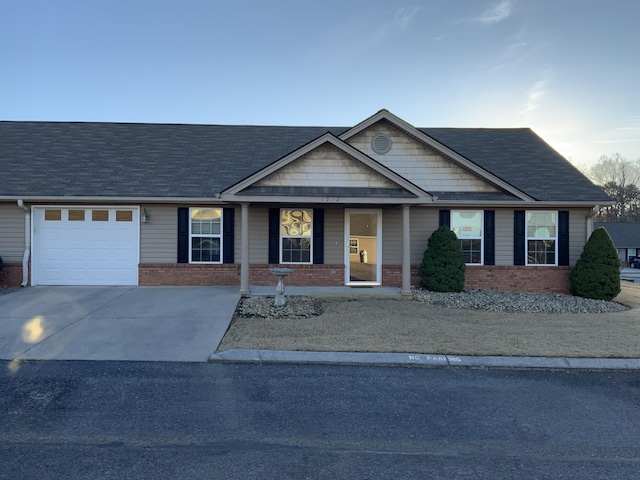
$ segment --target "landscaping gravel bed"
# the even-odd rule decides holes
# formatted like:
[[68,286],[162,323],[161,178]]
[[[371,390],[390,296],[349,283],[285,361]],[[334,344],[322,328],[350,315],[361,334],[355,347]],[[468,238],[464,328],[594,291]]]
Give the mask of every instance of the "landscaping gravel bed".
[[[489,290],[472,290],[459,293],[450,293],[434,292],[415,288],[412,292],[415,301],[441,307],[494,312],[530,313],[579,314],[589,313],[593,314],[621,312],[628,309],[619,303],[589,299],[568,295],[546,293],[524,293]],[[241,317],[257,317],[269,319],[282,318],[302,318],[322,315],[322,310],[321,302],[315,298],[304,296],[287,296],[287,304],[283,307],[274,307],[274,296],[255,296],[243,298],[240,302],[236,312]]]
[[434,292],[415,288],[412,292],[415,300],[433,305],[451,308],[475,310],[482,310],[494,312],[531,313],[575,314],[584,313],[610,313],[624,311],[628,308],[618,303],[606,301],[590,299],[569,295],[545,293],[530,293],[508,292],[492,290],[472,290],[459,293],[450,293]]
[[285,306],[274,306],[274,296],[255,296],[242,298],[237,308],[236,313],[242,317],[259,317],[269,319],[294,317],[295,318],[302,318],[320,315],[322,312],[321,303],[314,298],[303,296],[293,296],[287,297],[287,302]]

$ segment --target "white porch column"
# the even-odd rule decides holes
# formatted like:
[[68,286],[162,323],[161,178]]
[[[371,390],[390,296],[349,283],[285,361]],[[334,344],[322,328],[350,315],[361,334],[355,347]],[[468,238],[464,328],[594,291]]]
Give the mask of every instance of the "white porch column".
[[410,232],[410,205],[403,205],[402,208],[403,221],[402,226],[403,239],[402,262],[402,277],[401,296],[411,296],[411,265],[410,261],[411,255]]
[[240,295],[250,295],[249,276],[249,203],[241,203],[241,261],[240,284]]

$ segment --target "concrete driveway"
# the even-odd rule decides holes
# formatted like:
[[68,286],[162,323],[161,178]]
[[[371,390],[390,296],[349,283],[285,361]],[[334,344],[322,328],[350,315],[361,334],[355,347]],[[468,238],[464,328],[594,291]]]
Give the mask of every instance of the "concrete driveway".
[[205,362],[216,349],[227,329],[240,297],[237,287],[29,287],[0,294],[0,359],[9,360],[35,359],[40,360],[97,360]]

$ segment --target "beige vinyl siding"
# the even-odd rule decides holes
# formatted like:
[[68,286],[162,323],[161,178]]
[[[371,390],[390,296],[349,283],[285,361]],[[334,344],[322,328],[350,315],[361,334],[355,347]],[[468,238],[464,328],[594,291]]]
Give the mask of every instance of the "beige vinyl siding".
[[588,239],[587,236],[587,217],[590,213],[590,209],[571,209],[569,212],[569,237],[570,259],[570,265],[574,265],[579,258],[583,250],[584,245]]
[[[269,257],[269,231],[268,227],[269,219],[269,209],[250,206],[249,209],[249,248],[250,264],[267,264]],[[238,236],[240,238],[241,232]]]
[[384,209],[382,215],[382,265],[402,265],[402,256],[403,240],[402,233],[403,229],[402,224],[402,207],[390,209]]
[[[185,205],[141,205],[140,209],[146,208],[150,215],[148,224],[141,224],[141,232],[140,263],[177,263],[177,227],[178,209]],[[234,207],[234,263],[240,263],[241,253],[241,207]],[[219,206],[210,206],[195,204],[190,207],[215,208],[224,208]]]
[[428,240],[431,235],[439,226],[439,209],[435,208],[419,207],[413,207],[411,211],[410,225],[411,235],[410,239],[411,245],[411,265],[418,265],[422,262],[423,256],[428,244]]
[[146,209],[149,214],[149,219],[148,223],[142,223],[140,231],[140,263],[177,263],[177,218],[178,206],[174,205],[170,206],[162,205],[140,205],[140,212]]
[[256,183],[255,186],[317,186],[362,187],[395,187],[395,184],[383,176],[348,155],[332,145],[323,145]]
[[15,204],[0,204],[0,256],[4,263],[22,261],[25,248],[25,212]]
[[[496,187],[455,163],[437,152],[385,122],[379,122],[364,131],[347,140],[348,143],[427,191],[499,191]],[[392,147],[388,153],[381,155],[374,152],[371,146],[372,139],[380,133],[389,136],[392,141]]]
[[325,209],[324,224],[324,263],[331,265],[340,265],[344,264],[344,258],[346,247],[344,235],[344,229],[345,213],[344,209]]
[[514,209],[495,209],[495,265],[508,266],[513,265],[514,249]]
[[[513,265],[514,245],[514,209],[496,209],[496,229],[495,233],[496,245],[496,265]],[[586,218],[590,211],[589,209],[569,209],[569,235],[570,265],[574,265],[581,255],[584,245],[587,240],[587,223]],[[559,211],[564,209],[546,208],[542,210]],[[533,209],[522,208],[522,210],[528,211]]]

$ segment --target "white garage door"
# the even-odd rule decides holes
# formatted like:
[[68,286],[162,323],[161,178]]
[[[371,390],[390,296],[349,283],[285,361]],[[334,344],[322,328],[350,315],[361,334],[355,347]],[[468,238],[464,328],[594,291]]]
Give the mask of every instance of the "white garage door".
[[138,285],[139,234],[138,207],[82,207],[33,207],[33,240],[32,285]]

